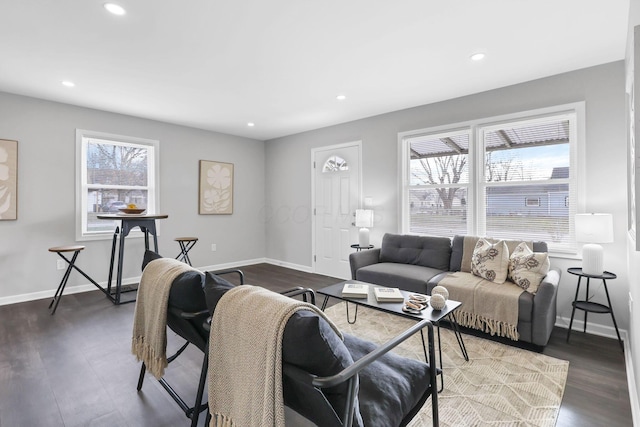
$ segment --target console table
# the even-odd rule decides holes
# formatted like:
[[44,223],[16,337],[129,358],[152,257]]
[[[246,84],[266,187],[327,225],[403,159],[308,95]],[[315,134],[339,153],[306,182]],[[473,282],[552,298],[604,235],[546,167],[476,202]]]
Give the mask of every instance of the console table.
[[[584,311],[584,319],[583,332],[586,333],[587,319],[588,312],[605,314],[610,312],[619,343],[624,352],[624,346],[620,336],[613,309],[609,295],[606,280],[612,280],[618,277],[613,273],[606,271],[599,275],[596,275],[583,273],[582,268],[568,268],[568,273],[578,276],[578,281],[575,296],[571,306],[573,306],[570,323],[567,335],[566,341],[569,342],[573,322],[576,309]],[[591,278],[602,280],[607,300],[608,305],[597,303],[590,301],[589,293],[590,281]],[[585,298],[584,300],[578,300],[578,294],[583,276],[587,279]]]

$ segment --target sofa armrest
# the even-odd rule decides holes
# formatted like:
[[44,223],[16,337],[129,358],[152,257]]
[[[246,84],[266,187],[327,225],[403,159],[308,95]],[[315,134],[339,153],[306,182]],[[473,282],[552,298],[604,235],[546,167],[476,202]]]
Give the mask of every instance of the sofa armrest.
[[556,306],[558,287],[561,274],[560,269],[552,268],[543,279],[534,297],[533,309],[532,340],[533,344],[544,346],[546,345],[550,336],[556,320]]
[[369,250],[365,250],[352,253],[349,255],[349,259],[351,271],[351,275],[352,279],[356,280],[356,271],[359,269],[368,265],[379,263],[380,257],[380,248],[376,248]]

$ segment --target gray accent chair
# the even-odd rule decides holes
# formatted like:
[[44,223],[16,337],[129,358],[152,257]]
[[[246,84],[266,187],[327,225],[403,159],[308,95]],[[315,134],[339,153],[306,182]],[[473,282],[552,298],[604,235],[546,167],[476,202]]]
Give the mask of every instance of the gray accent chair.
[[[353,426],[364,427],[404,427],[411,421],[427,401],[431,397],[433,426],[439,426],[437,395],[436,368],[422,361],[406,358],[390,352],[393,348],[424,328],[427,332],[429,361],[435,361],[434,331],[432,323],[426,319],[415,324],[381,346],[344,333],[344,342],[323,318],[310,311],[299,311],[292,315],[285,327],[282,346],[283,370],[283,393],[288,425],[328,427]],[[223,294],[235,286],[215,274],[208,272],[205,276],[204,291],[207,305],[212,315]],[[201,405],[208,368],[208,350],[205,354],[195,406]],[[292,297],[309,295],[309,301],[315,301],[315,295],[312,289],[293,288],[282,293]],[[198,413],[192,419],[192,427],[198,424]],[[210,419],[208,413],[207,426]]]

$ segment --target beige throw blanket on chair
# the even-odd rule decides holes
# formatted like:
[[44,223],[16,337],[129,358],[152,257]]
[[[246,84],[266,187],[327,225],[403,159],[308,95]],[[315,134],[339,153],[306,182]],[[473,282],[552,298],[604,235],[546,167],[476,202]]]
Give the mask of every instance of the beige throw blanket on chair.
[[292,299],[260,287],[245,285],[230,289],[220,300],[213,315],[210,338],[209,363],[209,406],[212,417],[210,427],[284,427],[284,409],[282,385],[282,336],[288,320],[297,310],[312,310],[329,322],[340,336],[342,335],[329,319],[315,306]]
[[132,342],[132,352],[136,357],[138,361],[142,361],[146,366],[149,372],[159,379],[163,376],[167,364],[166,351],[167,339],[166,324],[169,295],[173,280],[181,273],[195,269],[184,263],[171,258],[161,258],[149,262],[143,272],[138,289],[134,316]]

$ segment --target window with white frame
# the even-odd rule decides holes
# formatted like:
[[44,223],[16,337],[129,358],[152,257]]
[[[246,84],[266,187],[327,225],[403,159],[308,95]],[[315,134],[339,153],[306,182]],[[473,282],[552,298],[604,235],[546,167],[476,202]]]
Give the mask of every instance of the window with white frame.
[[561,252],[574,250],[573,218],[577,210],[577,163],[576,158],[578,113],[574,110],[502,121],[498,125],[496,118],[456,126],[450,131],[439,129],[436,133],[425,130],[401,135],[404,163],[402,222],[402,232],[450,237],[455,235],[468,234],[510,239],[542,240],[548,242],[550,250]]
[[98,215],[109,213],[119,213],[121,209],[131,205],[145,209],[147,213],[155,213],[157,200],[158,156],[159,141],[82,130],[76,130],[77,166],[77,184],[76,199],[77,215],[76,236],[78,240],[83,240],[111,236],[117,223],[113,221],[98,219]]
[[433,134],[415,135],[405,141],[408,152],[409,166],[408,188],[405,196],[408,203],[408,229],[409,233],[443,236],[451,236],[457,234],[465,234],[467,229],[467,202],[469,181],[469,144],[471,136],[469,130]]

